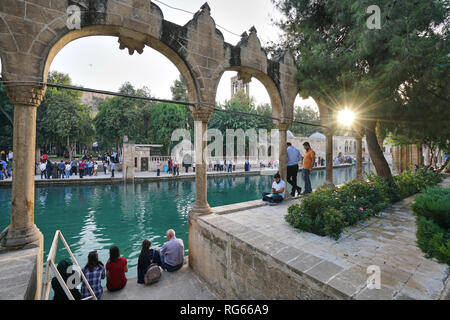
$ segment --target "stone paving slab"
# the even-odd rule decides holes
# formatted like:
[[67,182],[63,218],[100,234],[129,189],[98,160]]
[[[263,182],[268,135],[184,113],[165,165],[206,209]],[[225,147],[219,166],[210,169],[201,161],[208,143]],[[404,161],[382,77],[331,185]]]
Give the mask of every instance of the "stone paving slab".
[[[284,218],[292,201],[287,201],[275,207],[265,206],[219,215],[214,214],[200,218],[237,238],[256,250],[270,256],[279,263],[302,276],[307,276],[318,281],[331,288],[337,290],[352,299],[380,299],[384,300],[399,299],[437,300],[450,298],[450,272],[448,266],[426,258],[416,243],[416,218],[410,207],[415,197],[410,197],[388,209],[380,215],[346,230],[338,241],[304,232],[294,228],[287,223]],[[371,290],[367,288],[367,268],[374,265],[381,268],[381,290]],[[447,177],[441,186],[450,186],[450,176]]]
[[163,272],[162,276],[159,282],[150,286],[141,285],[137,283],[137,279],[128,279],[128,283],[124,289],[118,292],[110,293],[105,289],[102,300],[216,300],[217,298],[195,274],[186,264],[182,269],[175,273]]

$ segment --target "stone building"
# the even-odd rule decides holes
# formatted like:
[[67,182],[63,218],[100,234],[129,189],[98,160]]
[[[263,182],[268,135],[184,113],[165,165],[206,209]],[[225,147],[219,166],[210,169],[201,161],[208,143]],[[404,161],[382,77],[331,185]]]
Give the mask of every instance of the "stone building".
[[237,76],[231,78],[231,98],[233,98],[239,91],[243,90],[247,96],[248,97],[250,97],[250,87],[249,83],[244,83],[244,81],[239,79],[239,77]]
[[92,117],[95,117],[98,113],[98,106],[107,99],[112,97],[108,95],[89,92],[83,92],[82,96],[81,97],[81,103],[87,106],[89,110],[92,114]]

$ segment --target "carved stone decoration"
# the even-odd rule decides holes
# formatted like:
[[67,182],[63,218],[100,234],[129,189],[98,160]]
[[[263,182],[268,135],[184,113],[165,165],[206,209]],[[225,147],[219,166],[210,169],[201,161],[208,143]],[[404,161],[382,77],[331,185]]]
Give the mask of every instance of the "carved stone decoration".
[[42,85],[16,83],[17,84],[4,84],[10,100],[13,105],[23,105],[33,107],[38,107],[41,103],[45,95],[46,87]]
[[130,55],[133,55],[135,51],[141,54],[143,53],[145,46],[145,42],[132,38],[131,38],[124,36],[120,36],[118,41],[120,45],[120,47],[119,47],[121,50],[128,49]]
[[213,113],[213,109],[211,108],[203,107],[199,106],[197,107],[191,107],[191,111],[193,115],[194,120],[197,121],[201,121],[204,123],[208,123]]

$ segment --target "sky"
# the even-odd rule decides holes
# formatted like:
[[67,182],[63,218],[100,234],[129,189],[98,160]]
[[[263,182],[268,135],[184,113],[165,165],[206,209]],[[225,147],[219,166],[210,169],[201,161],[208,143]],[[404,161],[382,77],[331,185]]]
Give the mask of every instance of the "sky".
[[[120,50],[116,37],[86,37],[67,44],[57,55],[51,65],[50,70],[69,74],[74,84],[96,89],[111,91],[117,91],[124,82],[128,81],[138,88],[145,86],[149,88],[153,96],[163,99],[171,99],[170,87],[179,76],[179,71],[166,57],[149,47],[145,47],[143,55],[136,53],[131,57],[126,50]],[[270,0],[208,0],[211,10],[211,15],[217,24],[239,35],[255,26],[263,45],[271,41],[275,41],[280,37],[281,31],[271,20],[281,18],[280,13],[276,10]],[[158,2],[154,1],[162,10],[165,19],[180,25],[184,25],[193,18],[192,14],[172,9]],[[166,4],[192,12],[197,12],[206,0],[161,0]],[[254,97],[257,104],[270,103],[270,99],[264,86],[258,80],[254,79],[250,85],[250,94]],[[230,78],[234,76],[236,72],[226,72],[222,78],[219,86],[216,101],[221,103],[230,98]],[[240,37],[218,28],[223,33],[226,42],[235,45],[240,41]],[[315,105],[313,100],[304,101],[299,97],[295,105]]]

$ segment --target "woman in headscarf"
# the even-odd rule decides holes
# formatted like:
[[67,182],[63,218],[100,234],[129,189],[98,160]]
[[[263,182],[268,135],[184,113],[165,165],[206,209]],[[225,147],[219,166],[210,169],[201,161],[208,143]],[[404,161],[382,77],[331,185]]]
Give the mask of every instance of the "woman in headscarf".
[[[75,274],[74,270],[69,273],[67,269],[73,265],[71,261],[67,259],[64,259],[59,262],[57,266],[58,271],[66,285],[68,286],[71,293],[75,300],[81,300],[81,296],[79,291],[76,287],[70,290],[70,285],[74,284],[71,280],[69,284],[69,278]],[[65,292],[56,277],[54,277],[51,282],[52,288],[54,292],[54,296],[53,300],[69,300]]]

